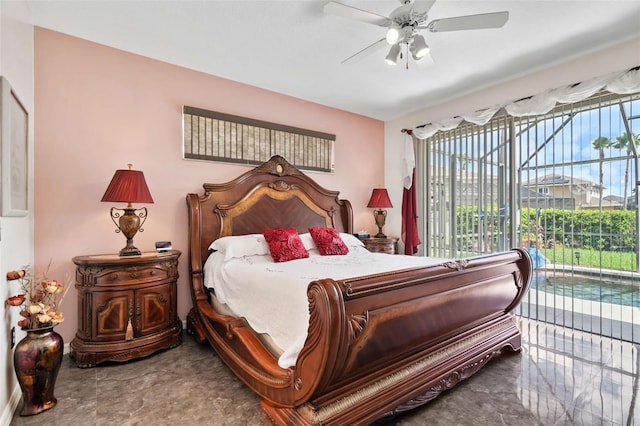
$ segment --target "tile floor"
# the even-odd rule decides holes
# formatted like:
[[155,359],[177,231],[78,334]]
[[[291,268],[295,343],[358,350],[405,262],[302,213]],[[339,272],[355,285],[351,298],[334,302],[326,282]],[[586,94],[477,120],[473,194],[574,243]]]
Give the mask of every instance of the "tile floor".
[[[491,360],[489,364],[474,376],[417,410],[387,421],[387,425],[401,426],[418,425],[632,425],[636,420],[640,425],[640,410],[637,404],[639,355],[638,346],[528,320],[522,320],[523,350],[518,354],[506,353]],[[57,404],[53,409],[32,417],[14,416],[11,425],[196,425],[263,425],[258,398],[225,367],[209,346],[197,344],[191,336],[185,335],[182,345],[147,358],[122,364],[110,364],[88,369],[78,369],[66,354],[56,387]]]

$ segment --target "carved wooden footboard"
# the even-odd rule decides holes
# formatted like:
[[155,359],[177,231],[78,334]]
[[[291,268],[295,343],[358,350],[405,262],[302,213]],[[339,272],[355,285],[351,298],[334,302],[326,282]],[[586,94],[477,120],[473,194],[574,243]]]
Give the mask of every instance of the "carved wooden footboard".
[[186,328],[201,341],[208,341],[231,370],[264,400],[261,404],[266,422],[275,424],[344,425],[367,424],[376,419],[421,405],[478,371],[499,350],[506,348],[517,351],[521,346],[519,329],[512,311],[526,293],[531,275],[531,261],[526,251],[518,250],[430,266],[340,280],[323,279],[310,283],[308,289],[310,320],[307,339],[294,367],[285,369],[279,367],[276,358],[243,319],[221,314],[210,305],[203,284],[203,268],[211,242],[221,236],[257,233],[269,228],[288,226],[305,232],[309,226],[331,226],[341,231],[352,232],[352,211],[348,201],[339,199],[337,191],[328,191],[290,165],[281,157],[277,157],[225,184],[204,184],[205,195],[188,194],[191,281],[193,305]]
[[323,280],[312,283],[309,288],[311,318],[308,338],[294,370],[294,408],[278,408],[266,401],[262,404],[264,412],[275,424],[359,424],[411,408],[426,402],[476,372],[498,351],[505,347],[515,351],[520,349],[520,335],[515,318],[510,312],[525,294],[531,273],[529,256],[523,250],[508,252],[434,267],[418,268],[397,273],[335,281]]

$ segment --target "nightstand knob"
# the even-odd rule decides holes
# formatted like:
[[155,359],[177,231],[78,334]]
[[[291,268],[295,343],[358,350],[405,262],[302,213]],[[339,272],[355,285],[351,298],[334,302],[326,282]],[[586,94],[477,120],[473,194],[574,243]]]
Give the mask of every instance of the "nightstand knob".
[[151,270],[150,274],[151,276],[155,276],[157,272],[156,270]]
[[112,274],[111,276],[111,280],[113,281],[117,281],[118,279],[118,275],[116,274]]
[[137,278],[138,274],[135,272],[131,272],[130,274],[130,278]]

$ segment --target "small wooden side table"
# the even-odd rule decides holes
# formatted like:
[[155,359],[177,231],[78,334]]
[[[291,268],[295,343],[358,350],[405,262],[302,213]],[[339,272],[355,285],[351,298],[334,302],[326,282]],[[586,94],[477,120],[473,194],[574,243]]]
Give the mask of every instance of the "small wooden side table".
[[366,248],[370,251],[376,253],[397,254],[398,252],[397,244],[399,239],[395,237],[387,237],[385,238],[366,238],[362,240]]
[[73,257],[73,261],[77,266],[75,287],[78,299],[78,326],[76,335],[70,345],[71,349],[70,355],[80,367],[92,367],[104,361],[125,361],[150,355],[159,350],[178,346],[182,341],[182,323],[177,314],[177,295],[178,261],[181,251],[170,250],[164,253],[146,252],[138,256],[122,257],[116,254]]

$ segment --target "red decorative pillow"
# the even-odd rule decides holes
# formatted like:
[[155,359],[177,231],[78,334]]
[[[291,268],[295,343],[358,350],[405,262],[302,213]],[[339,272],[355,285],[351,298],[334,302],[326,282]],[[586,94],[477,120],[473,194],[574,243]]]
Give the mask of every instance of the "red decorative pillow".
[[284,229],[280,228],[275,228],[262,232],[269,247],[270,253],[275,263],[276,262],[284,262],[296,259],[305,258],[309,257],[309,253],[304,246],[295,228],[288,228]]
[[344,255],[350,251],[335,228],[327,228],[313,227],[308,229],[321,255]]

